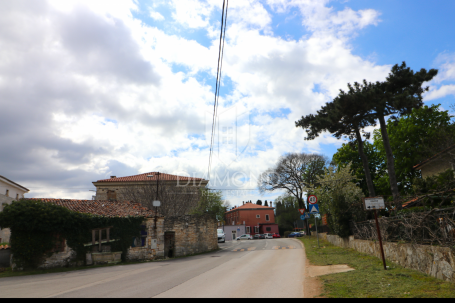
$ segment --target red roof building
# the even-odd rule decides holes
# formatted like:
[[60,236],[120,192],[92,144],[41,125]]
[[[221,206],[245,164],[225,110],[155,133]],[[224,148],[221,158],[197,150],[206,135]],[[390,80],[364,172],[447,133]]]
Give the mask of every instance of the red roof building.
[[[226,225],[239,225],[244,224],[246,233],[252,235],[256,234],[271,233],[279,233],[278,226],[275,222],[274,211],[275,208],[271,206],[265,206],[247,202],[241,206],[233,208],[225,213],[225,219]],[[272,205],[272,202],[269,204]]]

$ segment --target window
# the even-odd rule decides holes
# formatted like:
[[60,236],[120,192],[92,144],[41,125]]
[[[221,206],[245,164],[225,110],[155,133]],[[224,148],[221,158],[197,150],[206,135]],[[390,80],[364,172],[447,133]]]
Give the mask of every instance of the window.
[[55,245],[51,252],[64,252],[65,250],[65,240],[61,235],[57,234],[56,236],[55,234]]
[[258,214],[257,213],[256,218],[260,218],[260,215]]
[[267,213],[265,216],[266,221],[270,221],[269,216]]
[[248,234],[252,233],[251,232],[250,226],[246,226],[246,233]]
[[266,231],[270,232],[271,231],[271,227],[266,227]]
[[255,233],[259,233],[259,228],[260,227],[256,226],[254,227]]
[[9,191],[10,190],[6,189],[6,196],[9,196]]

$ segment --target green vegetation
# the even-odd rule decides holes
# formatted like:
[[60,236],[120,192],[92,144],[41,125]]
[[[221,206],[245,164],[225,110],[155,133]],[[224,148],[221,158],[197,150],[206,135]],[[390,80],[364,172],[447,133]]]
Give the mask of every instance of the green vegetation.
[[347,249],[335,246],[326,241],[320,239],[320,248],[317,248],[317,241],[315,236],[299,238],[305,244],[306,255],[312,265],[324,266],[325,265],[346,264],[355,269],[354,271],[320,276],[324,289],[322,296],[330,298],[453,298],[455,295],[455,284],[440,280],[411,269],[406,269],[387,260],[389,268],[387,271],[383,269],[382,261],[378,258],[357,252],[352,249]]
[[217,220],[221,221],[224,220],[225,211],[228,206],[228,202],[222,199],[222,195],[221,191],[210,191],[206,189],[201,189],[201,197],[198,203],[198,206],[191,211],[191,213],[199,215],[208,214],[215,216]]
[[6,206],[0,214],[0,224],[1,228],[11,228],[11,247],[15,262],[17,266],[26,269],[35,269],[48,256],[52,255],[52,251],[62,239],[66,239],[67,245],[75,251],[77,260],[85,260],[85,254],[91,247],[83,245],[92,242],[91,230],[93,229],[112,226],[109,238],[117,240],[111,244],[113,251],[122,251],[124,257],[134,237],[140,235],[141,227],[145,217],[104,217],[75,212],[63,207],[48,203],[23,199]]
[[346,237],[351,234],[350,225],[350,221],[363,221],[366,217],[366,213],[363,209],[362,201],[363,193],[360,187],[351,181],[356,180],[351,172],[350,163],[344,167],[329,166],[325,171],[325,174],[317,179],[318,186],[311,191],[318,197],[319,201],[320,212],[330,214],[327,221],[331,231],[341,237]]
[[3,245],[10,245],[10,243],[8,242],[2,242],[1,241],[0,246]]

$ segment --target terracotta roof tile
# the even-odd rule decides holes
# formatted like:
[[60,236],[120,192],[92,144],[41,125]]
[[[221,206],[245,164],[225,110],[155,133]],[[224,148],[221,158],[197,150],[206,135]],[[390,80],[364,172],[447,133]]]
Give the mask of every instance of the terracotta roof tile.
[[97,200],[84,200],[62,199],[38,198],[30,198],[26,200],[40,200],[43,202],[55,204],[77,212],[91,214],[108,217],[113,217],[117,216],[121,217],[134,216],[139,216],[150,217],[154,216],[154,212],[136,202],[128,201],[119,201]]
[[[158,177],[157,172],[151,172],[147,173],[130,176],[122,177],[118,177],[106,179],[104,179],[96,181],[97,182],[123,182],[146,181],[157,181]],[[160,173],[159,178],[160,181],[178,181],[176,180],[183,181],[204,181],[204,179],[202,178],[196,178],[181,176],[173,175],[164,173]],[[146,177],[150,175],[154,176],[152,177]]]

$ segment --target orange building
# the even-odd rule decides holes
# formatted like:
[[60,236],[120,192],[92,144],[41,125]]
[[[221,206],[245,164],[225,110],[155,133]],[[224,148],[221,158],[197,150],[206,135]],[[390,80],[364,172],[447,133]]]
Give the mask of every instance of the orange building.
[[245,232],[252,235],[256,234],[271,233],[279,233],[278,226],[275,222],[274,211],[275,207],[272,207],[272,202],[270,202],[270,206],[265,206],[247,202],[241,206],[233,208],[225,213],[225,219],[226,225],[245,225]]

